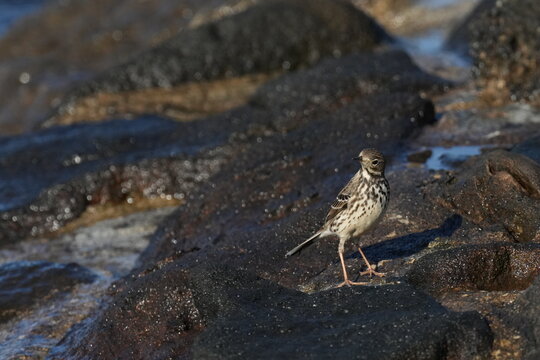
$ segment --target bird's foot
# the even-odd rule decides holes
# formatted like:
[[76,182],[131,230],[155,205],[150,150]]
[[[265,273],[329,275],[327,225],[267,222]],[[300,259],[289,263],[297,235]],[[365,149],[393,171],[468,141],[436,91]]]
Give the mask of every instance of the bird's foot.
[[367,282],[354,282],[347,279],[341,283],[335,287],[338,288],[345,286],[345,285],[351,287],[349,286],[365,285],[369,285],[369,283]]
[[383,273],[381,273],[374,270],[375,269],[375,265],[371,265],[372,266],[368,267],[368,270],[361,272],[360,271],[360,275],[368,275],[371,277],[374,275],[379,277],[383,277],[387,274]]

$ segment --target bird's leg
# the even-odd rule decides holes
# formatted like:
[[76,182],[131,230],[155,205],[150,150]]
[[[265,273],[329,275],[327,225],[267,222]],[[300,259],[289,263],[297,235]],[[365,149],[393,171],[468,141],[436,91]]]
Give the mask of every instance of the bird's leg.
[[360,247],[359,246],[359,251],[363,259],[367,266],[367,269],[369,269],[365,271],[360,273],[360,275],[370,275],[370,277],[374,275],[377,276],[382,277],[386,275],[383,273],[378,272],[374,270],[375,266],[372,266],[367,259],[367,258]]
[[339,255],[341,262],[343,273],[344,279],[345,280],[336,287],[341,287],[345,285],[349,286],[354,285],[367,285],[370,283],[364,282],[353,282],[348,279],[348,275],[346,269],[342,251],[339,251]]

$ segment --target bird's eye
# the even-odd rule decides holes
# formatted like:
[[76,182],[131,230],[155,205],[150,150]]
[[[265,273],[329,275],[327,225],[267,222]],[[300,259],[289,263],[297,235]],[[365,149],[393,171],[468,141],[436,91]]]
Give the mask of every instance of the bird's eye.
[[372,165],[376,165],[380,162],[377,160],[373,160],[372,163]]

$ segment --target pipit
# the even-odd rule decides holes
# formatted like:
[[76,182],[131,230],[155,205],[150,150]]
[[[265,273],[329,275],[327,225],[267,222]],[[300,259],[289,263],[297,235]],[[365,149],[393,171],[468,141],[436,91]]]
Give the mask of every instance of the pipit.
[[[363,149],[355,160],[359,160],[361,168],[340,192],[327,214],[325,223],[319,231],[302,243],[287,253],[286,256],[290,256],[309,245],[315,240],[330,236],[337,236],[339,240],[338,252],[341,262],[344,280],[338,287],[345,285],[366,285],[366,282],[353,282],[349,280],[343,256],[345,242],[352,238],[360,236],[375,226],[382,216],[387,206],[389,198],[389,185],[384,175],[385,167],[385,160],[383,154],[374,149]],[[368,269],[360,274],[368,275],[384,276],[384,274],[375,271],[367,259],[360,246],[359,251]]]

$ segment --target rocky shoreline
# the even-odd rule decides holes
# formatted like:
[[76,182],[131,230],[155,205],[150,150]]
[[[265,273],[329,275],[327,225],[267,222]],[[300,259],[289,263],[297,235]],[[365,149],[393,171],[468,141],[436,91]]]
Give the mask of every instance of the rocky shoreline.
[[[0,342],[1,358],[94,359],[215,359],[263,358],[452,359],[535,359],[538,354],[538,293],[540,266],[540,134],[538,43],[533,31],[536,8],[516,0],[482,1],[462,23],[456,19],[461,10],[464,20],[471,7],[451,4],[453,15],[444,22],[448,36],[444,51],[470,52],[471,65],[456,70],[435,54],[428,59],[406,47],[400,36],[433,28],[429,21],[407,26],[390,25],[400,14],[441,14],[440,9],[411,1],[385,1],[387,8],[369,1],[246,1],[206,1],[195,4],[187,0],[180,5],[153,2],[131,9],[135,20],[146,9],[176,9],[187,18],[161,15],[141,22],[142,26],[164,20],[156,34],[172,25],[184,29],[150,42],[148,36],[139,38],[140,50],[103,46],[102,64],[76,80],[63,74],[74,87],[40,91],[62,99],[46,106],[34,101],[33,110],[42,109],[40,118],[30,118],[17,132],[39,124],[33,132],[0,138]],[[376,147],[387,155],[391,200],[387,213],[376,229],[348,245],[345,260],[350,274],[371,286],[335,289],[341,273],[336,240],[324,240],[286,260],[284,253],[320,226],[329,205],[357,166],[349,160],[363,147]],[[38,24],[84,7],[81,1],[48,4]],[[0,48],[11,49],[0,61],[7,63],[26,51],[12,44],[26,32],[17,27],[0,42]],[[364,266],[355,248],[358,244],[386,276],[380,280],[358,275]],[[428,164],[440,146],[450,146],[446,169],[430,169]],[[452,158],[452,146],[478,146],[478,154]],[[111,53],[125,54],[113,67]],[[13,129],[4,119],[0,112],[0,126]],[[121,0],[116,9],[125,11],[128,5]],[[113,9],[103,0],[98,9]],[[446,80],[443,75],[457,71],[457,75]],[[61,31],[51,20],[47,26]]]

